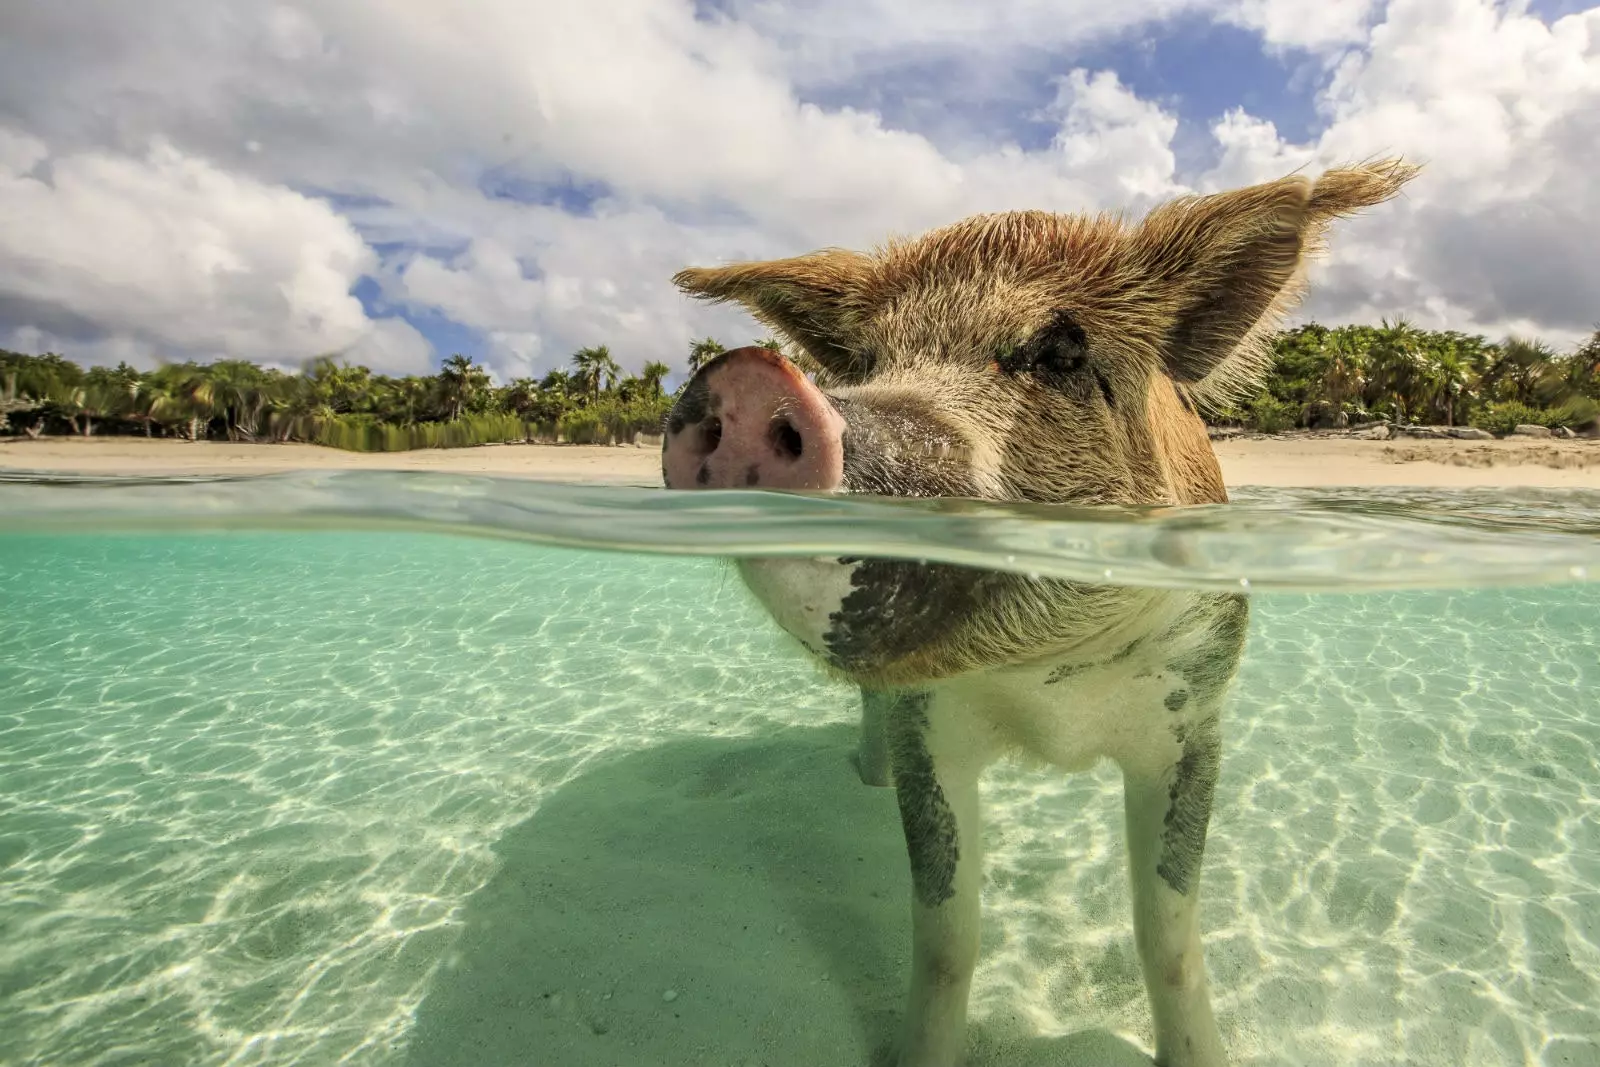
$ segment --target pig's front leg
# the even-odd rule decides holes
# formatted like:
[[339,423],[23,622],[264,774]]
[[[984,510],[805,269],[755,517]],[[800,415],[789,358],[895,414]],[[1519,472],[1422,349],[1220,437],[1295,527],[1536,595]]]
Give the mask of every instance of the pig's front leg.
[[891,695],[884,709],[895,785],[910,862],[912,883],[913,953],[909,997],[897,1054],[898,1067],[955,1067],[963,1061],[968,998],[979,949],[981,854],[978,778],[991,753],[984,727],[959,708],[944,706],[924,690]]
[[888,735],[888,717],[895,700],[894,694],[888,692],[863,688],[861,692],[862,717],[860,741],[852,760],[863,783],[870,786],[889,786],[892,782]]
[[1150,768],[1124,768],[1125,815],[1133,899],[1135,939],[1151,1007],[1158,1067],[1225,1067],[1227,1060],[1210,1003],[1198,921],[1198,903],[1202,855],[1220,760],[1220,733],[1214,712],[1174,728],[1175,756],[1159,773]]

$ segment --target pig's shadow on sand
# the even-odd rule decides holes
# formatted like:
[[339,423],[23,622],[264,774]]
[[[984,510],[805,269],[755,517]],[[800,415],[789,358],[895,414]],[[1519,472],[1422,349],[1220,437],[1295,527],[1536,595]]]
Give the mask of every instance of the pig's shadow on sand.
[[[909,879],[893,792],[861,785],[847,761],[856,733],[837,727],[792,730],[762,741],[703,739],[673,743],[613,759],[565,786],[496,844],[501,869],[467,904],[463,933],[419,1008],[409,1050],[411,1067],[767,1065],[771,1067],[861,1067],[883,1063],[901,1013],[909,956]],[[1031,1038],[992,1019],[971,1026],[971,1063],[988,1067],[1150,1067],[1148,1056],[1110,1032],[1092,1030],[1057,1039]]]

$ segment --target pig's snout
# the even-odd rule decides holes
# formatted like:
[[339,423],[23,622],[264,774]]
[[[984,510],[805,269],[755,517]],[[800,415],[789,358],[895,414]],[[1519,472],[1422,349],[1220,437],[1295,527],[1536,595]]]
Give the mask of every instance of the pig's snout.
[[663,450],[663,476],[668,489],[749,487],[806,490],[838,489],[843,479],[843,418],[792,362],[767,348],[749,347],[729,351],[705,366],[685,388],[669,416]]

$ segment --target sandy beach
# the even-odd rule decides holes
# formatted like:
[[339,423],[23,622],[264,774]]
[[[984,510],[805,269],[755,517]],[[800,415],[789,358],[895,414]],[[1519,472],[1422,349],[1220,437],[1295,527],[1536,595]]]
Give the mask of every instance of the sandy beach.
[[[57,438],[0,441],[0,470],[110,475],[255,474],[303,469],[421,470],[523,477],[537,480],[605,484],[660,485],[659,453],[654,446],[506,445],[396,453],[358,453],[302,444],[244,444],[116,437],[95,439]],[[1600,488],[1600,441],[1516,439],[1480,441],[1402,439],[1381,441],[1291,435],[1283,438],[1239,438],[1214,442],[1229,486],[1384,486]]]

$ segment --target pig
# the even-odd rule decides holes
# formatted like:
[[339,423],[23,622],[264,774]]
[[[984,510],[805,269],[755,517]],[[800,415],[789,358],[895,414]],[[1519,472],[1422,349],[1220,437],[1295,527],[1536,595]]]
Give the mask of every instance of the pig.
[[[790,258],[681,270],[672,281],[692,298],[743,305],[813,371],[768,348],[738,348],[709,361],[682,389],[665,423],[662,464],[667,489],[764,489],[1080,505],[1216,505],[1229,499],[1202,417],[1257,385],[1270,361],[1270,336],[1305,290],[1307,264],[1321,251],[1330,222],[1396,197],[1419,168],[1396,157],[1165,202],[1139,220],[1025,210],[978,215],[865,253],[832,248]],[[981,861],[979,776],[996,758],[1016,753],[1074,773],[1108,757],[1121,769],[1135,939],[1160,1067],[1221,1067],[1227,1058],[1210,1001],[1197,913],[1202,857],[1222,753],[1221,709],[1247,640],[1249,601],[1241,594],[1119,587],[888,558],[738,560],[738,573],[772,618],[830,674],[860,688],[861,738],[853,759],[863,782],[894,787],[910,865],[913,949],[908,998],[893,1053],[901,1067],[953,1067],[964,1058],[970,985],[979,952]]]

